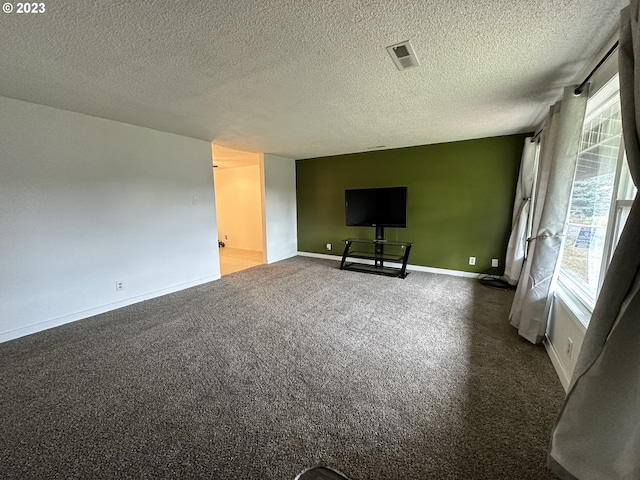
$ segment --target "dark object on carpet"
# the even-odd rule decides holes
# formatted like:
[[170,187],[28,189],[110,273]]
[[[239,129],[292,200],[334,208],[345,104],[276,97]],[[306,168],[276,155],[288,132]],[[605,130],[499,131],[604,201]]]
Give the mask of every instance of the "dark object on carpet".
[[319,466],[317,467],[313,467],[305,470],[298,475],[294,480],[350,480],[345,475],[329,467],[323,466]]
[[496,289],[501,290],[515,290],[515,286],[510,285],[508,282],[503,279],[499,272],[498,268],[493,268],[487,270],[479,275],[478,279],[479,283],[487,287]]

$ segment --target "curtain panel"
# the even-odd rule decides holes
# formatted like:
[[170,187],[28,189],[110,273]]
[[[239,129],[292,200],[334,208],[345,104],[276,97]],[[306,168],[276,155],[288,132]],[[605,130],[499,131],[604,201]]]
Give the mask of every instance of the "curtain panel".
[[527,239],[530,234],[529,224],[530,220],[530,212],[536,167],[535,162],[537,145],[531,136],[525,139],[516,189],[512,222],[512,231],[509,239],[506,256],[504,277],[510,285],[516,285],[520,277],[526,253]]
[[[561,478],[587,480],[622,480],[640,479],[640,205],[637,194],[609,268],[591,318],[566,399],[554,428],[548,460],[549,467]],[[633,0],[621,13],[619,60],[622,121],[627,158],[634,184],[638,186],[640,179],[640,57],[639,0]]]
[[518,331],[521,336],[533,343],[540,343],[543,339],[546,331],[551,289],[557,269],[562,247],[579,144],[583,126],[588,94],[586,89],[579,95],[574,94],[575,86],[565,87],[562,101],[553,106],[541,141],[541,151],[536,185],[533,218],[533,237],[529,239],[529,253],[523,267],[510,314],[511,323]]

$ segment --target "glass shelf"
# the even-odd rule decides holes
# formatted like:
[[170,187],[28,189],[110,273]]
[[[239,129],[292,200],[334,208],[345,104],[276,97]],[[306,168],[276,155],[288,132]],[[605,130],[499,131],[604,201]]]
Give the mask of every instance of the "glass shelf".
[[382,240],[372,239],[349,238],[344,240],[346,242],[356,243],[363,244],[377,244],[386,245],[401,246],[405,247],[413,245],[411,242],[402,242]]
[[[340,267],[341,270],[349,270],[367,273],[404,278],[408,275],[406,268],[412,243],[408,242],[398,242],[375,239],[366,239],[350,238],[344,240],[346,244],[344,250]],[[369,245],[373,246],[374,251],[370,252],[350,250],[355,243],[359,246],[365,245]],[[354,262],[347,262],[347,258],[373,261],[373,264]],[[397,247],[401,247],[402,253],[385,253],[385,247],[396,247],[391,250],[399,251]],[[383,265],[385,262],[401,263],[401,267]]]

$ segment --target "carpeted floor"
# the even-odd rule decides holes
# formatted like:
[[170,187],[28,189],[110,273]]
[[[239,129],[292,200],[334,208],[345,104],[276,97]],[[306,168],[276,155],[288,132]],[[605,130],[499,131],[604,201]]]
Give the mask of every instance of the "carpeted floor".
[[553,422],[565,394],[544,350],[519,338],[507,319],[513,292],[488,289],[469,279],[414,272],[404,280],[338,270],[338,262],[299,257],[229,275],[220,280],[0,345],[0,478],[139,478],[292,479],[304,468],[321,463],[332,466],[357,480],[479,479],[540,480],[556,478],[546,471],[546,451]]

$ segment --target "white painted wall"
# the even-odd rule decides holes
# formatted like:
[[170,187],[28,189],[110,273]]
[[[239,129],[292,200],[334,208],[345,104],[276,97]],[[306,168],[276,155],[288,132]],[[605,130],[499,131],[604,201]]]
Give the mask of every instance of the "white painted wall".
[[[560,292],[556,292],[553,299],[547,327],[547,340],[545,345],[563,386],[567,391],[569,386],[580,350],[586,333],[586,328],[583,322],[588,322],[589,314],[581,307],[573,302],[567,297],[563,296]],[[572,343],[569,351],[568,341]]]
[[[219,278],[216,226],[210,143],[202,141],[6,98],[0,98],[0,342],[165,293]],[[116,291],[115,285],[118,280],[124,281],[124,291]]]
[[261,170],[263,181],[263,207],[264,211],[263,218],[265,225],[265,249],[267,264],[295,256],[297,252],[297,229],[295,160],[285,158],[270,154],[264,154]]
[[225,242],[226,247],[237,248],[258,251],[263,251],[262,193],[260,165],[231,168],[219,168],[214,170],[214,178],[218,233],[219,238]]

